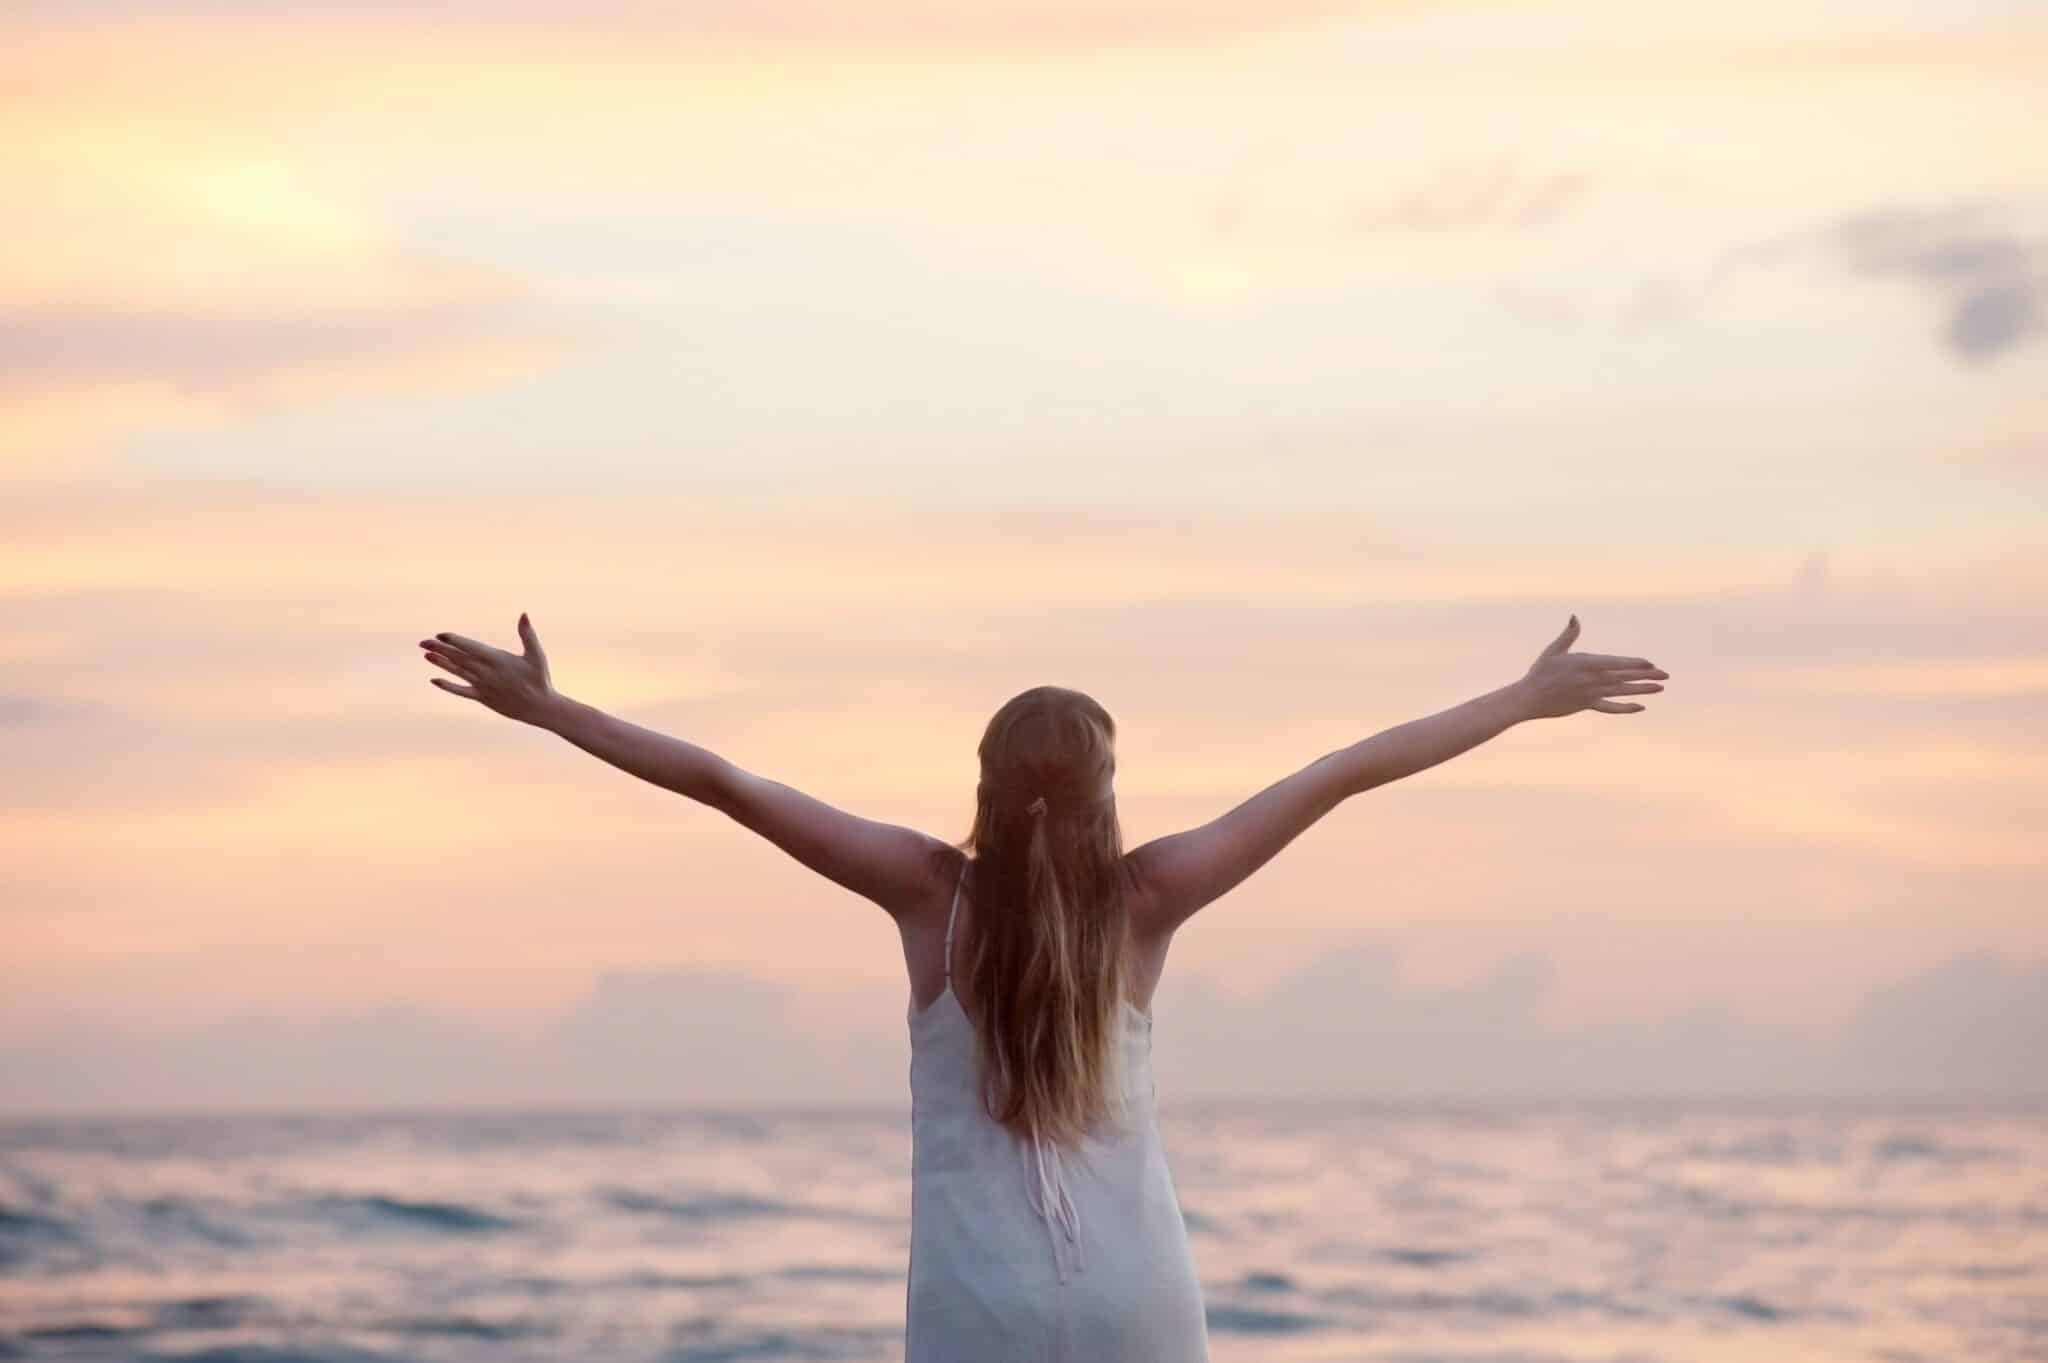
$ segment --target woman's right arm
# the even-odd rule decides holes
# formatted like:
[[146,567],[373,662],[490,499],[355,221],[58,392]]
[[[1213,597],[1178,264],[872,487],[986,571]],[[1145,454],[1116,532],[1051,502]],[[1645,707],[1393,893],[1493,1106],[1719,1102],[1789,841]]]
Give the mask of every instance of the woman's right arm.
[[1148,842],[1128,855],[1133,880],[1139,890],[1138,932],[1155,940],[1171,934],[1187,918],[1249,877],[1309,827],[1350,796],[1439,764],[1525,720],[1566,715],[1585,708],[1610,713],[1638,713],[1643,705],[1606,700],[1606,696],[1660,691],[1667,674],[1644,658],[1566,652],[1579,629],[1574,615],[1561,635],[1545,649],[1523,678],[1440,712],[1392,727],[1320,758],[1205,825]]

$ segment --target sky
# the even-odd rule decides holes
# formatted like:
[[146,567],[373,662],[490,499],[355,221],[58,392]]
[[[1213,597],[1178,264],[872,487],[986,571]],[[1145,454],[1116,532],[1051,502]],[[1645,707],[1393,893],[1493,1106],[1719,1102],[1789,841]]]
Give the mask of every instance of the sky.
[[[1205,821],[1329,750],[1512,682],[1576,612],[1584,650],[1646,656],[1673,675],[1643,714],[1545,720],[1346,803],[1176,936],[1157,1032],[1193,1088],[1257,1084],[1257,1057],[1229,1058],[1216,1017],[1285,1029],[1287,983],[1352,970],[1313,1026],[1373,1041],[1447,1027],[1435,1072],[1361,1060],[1346,1085],[1507,1083],[1459,1048],[1465,1008],[1555,1043],[1516,1072],[1630,1085],[1771,1086],[1740,1059],[1800,1037],[1783,1084],[1913,1087],[1954,1071],[2025,1088],[2048,994],[2048,550],[2048,10],[2016,0],[1737,0],[1709,9],[1594,0],[753,4],[30,0],[0,18],[0,758],[0,1075],[16,1103],[374,1099],[405,1037],[633,1036],[634,990],[754,999],[762,1052],[803,1085],[827,1037],[858,1034],[875,1085],[901,1080],[908,982],[888,918],[720,816],[431,686],[415,641],[446,629],[507,646],[528,611],[564,692],[869,816],[963,838],[987,716],[1033,684],[1084,689],[1116,717],[1125,845]],[[323,1089],[235,1057],[280,1037],[338,1059]],[[1898,1042],[1897,999],[1925,999],[1969,1061]],[[1654,1073],[1620,1042],[1705,1019]],[[575,1087],[531,1068],[501,1091]]]

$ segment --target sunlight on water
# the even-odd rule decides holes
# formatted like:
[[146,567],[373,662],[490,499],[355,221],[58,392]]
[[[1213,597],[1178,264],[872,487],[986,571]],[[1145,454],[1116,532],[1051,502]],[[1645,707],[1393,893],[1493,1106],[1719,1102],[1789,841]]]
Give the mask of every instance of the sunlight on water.
[[[275,1363],[358,1360],[899,1360],[901,1352],[910,1187],[908,1118],[901,1114],[549,1114],[16,1122],[0,1128],[0,1358]],[[1993,1363],[2048,1355],[2048,1113],[2033,1109],[1557,1105],[1328,1109],[1241,1105],[1163,1111],[1162,1126],[1208,1300],[1217,1363],[1371,1360],[1953,1360]]]

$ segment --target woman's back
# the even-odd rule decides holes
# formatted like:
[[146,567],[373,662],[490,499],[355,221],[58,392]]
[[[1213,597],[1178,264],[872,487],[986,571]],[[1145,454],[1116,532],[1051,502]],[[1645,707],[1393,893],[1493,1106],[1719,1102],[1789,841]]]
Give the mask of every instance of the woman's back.
[[929,1006],[909,1010],[913,1115],[912,1239],[907,1300],[906,1363],[1197,1363],[1208,1358],[1203,1303],[1184,1223],[1157,1130],[1149,1017],[1128,1001],[1122,1007],[1123,1120],[1101,1122],[1077,1151],[1020,1138],[991,1118],[982,1104],[972,1024],[952,986],[953,937],[961,898],[956,880],[946,934],[946,988]]

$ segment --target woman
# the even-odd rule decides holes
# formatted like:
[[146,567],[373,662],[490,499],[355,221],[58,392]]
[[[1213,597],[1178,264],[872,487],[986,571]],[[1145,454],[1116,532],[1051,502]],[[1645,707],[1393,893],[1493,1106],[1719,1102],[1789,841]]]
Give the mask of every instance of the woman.
[[1115,727],[1108,713],[1086,694],[1051,686],[1024,691],[999,709],[982,736],[976,814],[969,836],[956,846],[907,828],[865,819],[743,770],[701,747],[632,724],[556,693],[537,634],[522,614],[518,655],[448,632],[420,642],[428,660],[462,679],[433,684],[550,731],[627,772],[716,808],[828,878],[881,906],[896,921],[910,977],[913,1111],[912,1241],[907,1298],[906,1363],[1187,1363],[1207,1359],[1205,1315],[1185,1228],[1157,1131],[1150,1063],[1151,1003],[1173,934],[1190,916],[1240,883],[1345,798],[1442,762],[1526,719],[1645,708],[1606,697],[1660,691],[1667,674],[1643,658],[1567,652],[1579,629],[1575,615],[1518,680],[1444,711],[1387,730],[1321,757],[1207,824],[1123,852],[1112,787]]

